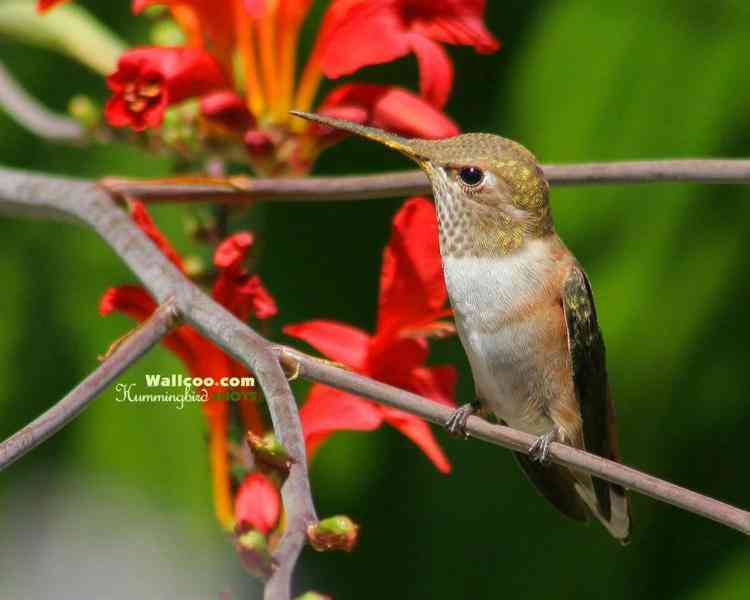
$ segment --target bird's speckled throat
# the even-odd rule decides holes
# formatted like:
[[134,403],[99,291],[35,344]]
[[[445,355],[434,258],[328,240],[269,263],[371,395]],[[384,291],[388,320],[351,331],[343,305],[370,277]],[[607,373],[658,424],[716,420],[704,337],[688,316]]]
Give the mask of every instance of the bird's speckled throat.
[[506,187],[507,196],[514,197],[514,204],[487,204],[475,201],[465,191],[448,180],[441,171],[428,162],[421,164],[432,183],[440,228],[440,245],[443,256],[461,257],[468,256],[474,257],[507,255],[521,248],[526,240],[544,237],[554,232],[551,211],[548,200],[548,185],[540,169],[535,163],[525,164],[515,161],[494,164],[496,172],[503,173],[503,178],[494,185]]

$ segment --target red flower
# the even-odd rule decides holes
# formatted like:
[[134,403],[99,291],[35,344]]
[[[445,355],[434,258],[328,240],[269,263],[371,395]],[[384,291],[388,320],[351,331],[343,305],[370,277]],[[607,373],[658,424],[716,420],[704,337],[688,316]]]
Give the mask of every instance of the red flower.
[[[215,55],[224,67],[228,74],[231,70],[231,63],[235,40],[234,15],[232,0],[225,2],[213,0],[133,0],[132,7],[134,13],[138,14],[148,7],[154,5],[165,5],[169,7],[173,17],[185,33],[190,47],[203,49]],[[233,0],[239,2],[243,0]]]
[[37,5],[37,10],[41,13],[45,12],[55,6],[69,0],[38,0]]
[[[285,327],[284,332],[305,341],[333,360],[345,364],[357,372],[428,397],[441,403],[452,405],[456,373],[452,366],[424,367],[428,352],[428,344],[424,338],[413,336],[414,331],[427,331],[436,324],[438,319],[451,313],[444,306],[447,298],[437,242],[437,223],[433,205],[424,198],[413,198],[405,203],[394,219],[392,236],[384,254],[377,330],[374,336],[347,324],[320,320]],[[380,405],[346,392],[315,383],[301,412],[309,458],[324,440],[337,430],[374,430],[385,422],[395,427],[419,446],[440,471],[449,472],[450,464],[435,440],[428,425],[420,419],[402,411]]]
[[478,52],[489,53],[499,49],[500,43],[485,27],[483,20],[485,0],[382,0],[373,2],[366,0],[335,0],[329,9],[320,42],[319,57],[323,71],[329,77],[335,78],[350,74],[365,66],[389,62],[414,52],[419,62],[422,95],[437,108],[442,108],[448,99],[453,79],[453,68],[449,57],[439,42],[473,46]]
[[138,131],[161,125],[167,107],[184,100],[226,87],[227,83],[217,62],[211,55],[199,49],[188,48],[144,47],[126,51],[119,59],[117,71],[108,77],[107,83],[113,94],[106,106],[106,116],[109,123],[117,127],[129,126]]
[[279,492],[275,484],[265,475],[258,471],[247,476],[241,485],[235,498],[235,510],[234,514],[236,523],[241,528],[251,527],[266,535],[278,525],[281,509],[281,501]]
[[201,114],[213,124],[219,125],[231,133],[239,134],[254,126],[255,120],[246,105],[244,99],[232,90],[227,89],[211,93],[201,98],[200,104]]
[[250,274],[243,265],[253,241],[252,235],[248,232],[241,232],[227,238],[217,247],[214,257],[214,263],[220,269],[220,273],[214,285],[213,296],[217,301],[225,306],[239,318],[244,321],[252,314],[259,319],[265,319],[276,315],[278,311],[275,301],[262,284],[259,276]]
[[371,84],[359,84],[353,83],[337,87],[325,98],[317,111],[322,114],[370,125],[409,137],[437,139],[458,135],[459,130],[455,123],[444,114],[422,99],[405,89],[400,87]]
[[[246,377],[251,374],[244,366],[230,357],[220,348],[189,326],[183,325],[166,337],[163,343],[183,361],[192,377],[213,378],[214,384],[205,388],[207,399],[202,406],[209,423],[211,462],[216,513],[221,523],[229,530],[234,526],[234,511],[232,503],[228,440],[229,428],[229,404],[224,396],[230,389],[220,384],[223,377]],[[217,249],[214,262],[219,269],[218,283],[224,281],[213,297],[240,318],[245,319],[251,314],[263,319],[276,310],[274,301],[255,276],[250,276],[243,264],[252,241],[252,234],[241,232],[225,240]],[[140,322],[148,318],[158,306],[145,289],[137,286],[120,286],[106,291],[100,302],[100,311],[103,316],[115,311],[123,313]],[[182,269],[182,260],[156,226],[143,205],[135,201],[132,206],[132,218],[149,237],[178,267]],[[241,399],[239,405],[245,427],[260,436],[264,431],[264,424],[255,402],[249,399]],[[252,287],[247,284],[248,280],[254,280]]]

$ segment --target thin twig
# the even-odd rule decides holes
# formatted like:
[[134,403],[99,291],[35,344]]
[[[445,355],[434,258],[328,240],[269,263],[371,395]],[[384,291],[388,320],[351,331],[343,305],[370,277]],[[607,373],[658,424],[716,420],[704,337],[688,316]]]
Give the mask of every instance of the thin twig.
[[39,137],[57,141],[81,141],[84,137],[84,131],[80,124],[74,120],[54,113],[45,107],[25,91],[21,86],[12,76],[4,65],[0,62],[0,106],[21,125]]
[[[148,203],[197,203],[210,202],[233,205],[259,201],[332,202],[431,194],[431,188],[423,171],[411,170],[372,175],[294,178],[256,178],[237,176],[223,179],[203,177],[174,178],[158,180],[140,180],[110,177],[102,180],[102,184],[114,193],[140,199]],[[612,184],[638,184],[671,182],[750,184],[750,160],[730,159],[687,159],[678,160],[634,161],[542,166],[550,184],[558,186]]]
[[[174,297],[175,306],[184,319],[236,358],[253,370],[266,396],[276,432],[295,463],[282,490],[287,519],[285,533],[274,555],[277,569],[266,587],[266,599],[286,600],[290,597],[292,571],[305,541],[307,525],[316,520],[307,471],[303,436],[297,408],[282,367],[292,372],[298,367],[302,376],[400,408],[435,423],[444,423],[450,409],[421,397],[336,367],[293,350],[272,345],[204,294],[179,271],[134,224],[109,196],[91,183],[0,168],[0,213],[80,221],[99,233],[159,301]],[[750,534],[750,513],[680,487],[628,467],[561,444],[552,444],[551,456],[554,461],[595,475]],[[474,437],[525,452],[536,438],[519,431],[494,425],[477,418],[471,418],[467,429]]]
[[46,440],[75,418],[103,391],[119,376],[168,333],[176,323],[178,317],[173,300],[167,300],[154,312],[152,316],[130,334],[117,346],[100,366],[62,399],[49,409],[22,429],[0,444],[0,470],[4,469]]
[[[750,536],[750,512],[738,508],[655,477],[619,463],[558,443],[552,443],[550,456],[553,462],[589,473],[643,494],[713,520]],[[322,383],[358,395],[365,396],[415,415],[438,425],[444,425],[452,412],[450,408],[412,393],[378,382],[289,348],[279,346],[276,353],[287,369],[297,368],[301,377]],[[467,424],[467,433],[476,438],[526,454],[537,437],[505,426],[494,425],[479,417],[470,417]]]

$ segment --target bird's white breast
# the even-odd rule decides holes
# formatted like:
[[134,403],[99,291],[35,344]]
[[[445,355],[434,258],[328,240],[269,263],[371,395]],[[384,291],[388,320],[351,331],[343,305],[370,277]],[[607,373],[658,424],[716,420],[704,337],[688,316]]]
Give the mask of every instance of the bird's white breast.
[[533,433],[541,433],[549,429],[550,423],[528,413],[530,396],[538,385],[540,353],[544,352],[537,318],[524,316],[524,308],[544,297],[544,287],[554,269],[547,240],[529,240],[517,251],[509,255],[492,257],[444,257],[446,283],[454,310],[457,329],[471,364],[478,395],[501,418],[512,425]]

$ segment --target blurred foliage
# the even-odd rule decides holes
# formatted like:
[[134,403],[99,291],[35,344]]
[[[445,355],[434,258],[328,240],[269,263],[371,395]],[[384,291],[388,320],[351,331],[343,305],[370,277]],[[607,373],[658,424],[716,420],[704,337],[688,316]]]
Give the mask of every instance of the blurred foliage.
[[[455,466],[451,477],[440,476],[416,449],[390,429],[369,434],[339,434],[321,450],[312,467],[313,484],[320,515],[347,514],[361,524],[360,545],[351,555],[306,553],[298,575],[299,591],[314,588],[340,598],[408,597],[633,598],[737,599],[750,597],[750,561],[746,539],[734,531],[643,497],[634,497],[634,542],[620,549],[598,526],[583,527],[560,518],[529,486],[506,451],[477,442],[441,438]],[[619,416],[625,462],[740,506],[750,506],[750,485],[744,464],[750,413],[745,403],[750,259],[750,197],[746,186],[666,185],[553,188],[552,198],[558,230],[589,272],[596,294]],[[747,156],[750,136],[750,7],[740,0],[585,3],[574,0],[488,2],[489,27],[505,41],[497,56],[485,57],[455,48],[457,80],[449,110],[465,130],[493,131],[521,141],[546,162],[701,156]],[[0,223],[3,318],[0,322],[0,435],[6,437],[49,406],[96,366],[95,357],[131,325],[125,318],[97,316],[97,299],[108,286],[134,279],[96,236],[73,227],[3,219]],[[46,509],[27,504],[27,518],[65,501],[58,480],[115,482],[164,515],[179,515],[190,529],[184,533],[213,560],[236,566],[235,581],[243,581],[239,563],[212,516],[203,423],[199,409],[118,405],[109,391],[68,428],[3,474],[0,496],[4,506],[35,480]],[[279,204],[253,208],[252,221],[263,225],[264,255],[259,268],[282,309],[275,326],[321,316],[373,327],[380,256],[396,201],[372,201],[346,204]],[[4,165],[90,177],[108,175],[153,176],[170,172],[171,163],[122,146],[71,148],[42,143],[0,114],[0,156]],[[35,95],[60,110],[76,92],[105,98],[104,83],[84,68],[45,51],[0,40],[0,57]],[[408,167],[402,159],[371,144],[349,140],[325,154],[318,172],[349,173]],[[82,2],[124,38],[141,41],[147,38],[147,23],[130,18],[124,2]],[[433,360],[461,366],[460,400],[472,398],[471,378],[457,339],[436,343]],[[177,372],[180,365],[161,348],[152,352],[121,380],[141,383],[145,372]],[[183,208],[164,207],[156,215],[180,248],[189,249],[181,228]],[[364,73],[414,83],[413,58]],[[2,553],[14,551],[14,538],[3,536]],[[97,566],[97,556],[80,556],[80,565]],[[24,577],[15,573],[18,597],[24,596]],[[149,530],[149,544],[163,543],[158,531]],[[128,508],[129,495],[121,494],[116,501]],[[123,581],[140,574],[122,572]]]

